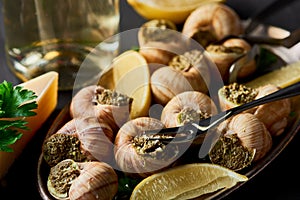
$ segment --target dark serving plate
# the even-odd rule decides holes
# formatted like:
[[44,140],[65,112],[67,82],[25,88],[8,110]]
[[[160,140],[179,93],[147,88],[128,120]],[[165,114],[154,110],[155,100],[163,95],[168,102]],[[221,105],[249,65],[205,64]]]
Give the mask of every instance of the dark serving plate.
[[[292,100],[292,105],[293,107],[289,122],[285,132],[281,135],[274,138],[273,142],[273,146],[267,155],[246,169],[239,173],[241,173],[247,176],[249,180],[255,177],[259,173],[279,155],[290,142],[294,137],[300,129],[300,97],[293,97]],[[37,179],[39,190],[41,197],[45,200],[56,200],[49,194],[47,187],[47,182],[48,174],[50,169],[44,160],[43,155],[41,154],[38,161],[37,174]],[[71,119],[69,112],[69,105],[66,105],[59,114],[56,118],[49,130],[46,137],[48,137],[53,134],[61,127],[67,122]],[[235,190],[247,183],[247,181],[239,183],[235,186],[229,189],[224,189],[212,194],[211,196],[207,196],[207,199],[221,199],[233,192]]]
[[[240,173],[246,175],[249,179],[249,180],[253,178],[259,173],[275,159],[286,147],[293,139],[294,137],[300,129],[300,97],[291,97],[292,103],[292,113],[289,118],[289,123],[284,133],[279,136],[273,138],[273,144],[272,148],[268,153],[268,154],[261,159],[245,169],[239,172]],[[42,152],[38,160],[37,173],[37,180],[39,192],[42,199],[47,200],[55,200],[48,191],[47,186],[47,181],[48,175],[50,168],[46,163],[43,158]],[[56,118],[52,125],[48,131],[46,138],[55,133],[61,127],[67,122],[71,119],[69,112],[69,104],[64,107]],[[221,199],[227,196],[245,184],[247,184],[247,180],[246,182],[241,182],[231,188],[227,189],[223,189],[214,193],[205,196],[205,199]],[[264,26],[260,29],[258,29],[260,34],[275,36],[280,35],[286,36],[287,32],[284,30],[274,27],[268,27]],[[282,61],[279,65],[283,65]]]

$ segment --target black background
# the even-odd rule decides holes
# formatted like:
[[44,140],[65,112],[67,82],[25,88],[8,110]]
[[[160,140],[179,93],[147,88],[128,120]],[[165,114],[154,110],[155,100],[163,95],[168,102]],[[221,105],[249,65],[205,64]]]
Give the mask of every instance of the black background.
[[[300,199],[300,191],[299,187],[300,173],[299,159],[300,155],[299,147],[300,143],[300,135],[296,134],[294,138],[276,159],[252,179],[224,199],[230,199],[234,200],[243,199],[282,199],[286,200],[291,199]],[[47,130],[61,109],[71,98],[71,92],[60,92],[58,106],[49,119],[44,125],[36,134],[33,139],[25,149],[21,156],[17,159],[5,178],[0,184],[0,200],[13,199],[27,199],[36,200],[41,199],[37,187],[37,182],[36,171],[38,158],[41,150],[41,144],[47,132]],[[275,25],[291,31],[300,27],[300,1],[293,1],[290,6],[280,9],[279,12],[266,19],[265,23]],[[240,0],[228,0],[226,3],[236,11],[242,19],[246,19],[251,16],[259,10],[274,0],[250,0],[246,1]],[[121,18],[120,31],[123,31],[139,27],[146,20],[142,18],[129,6],[125,0],[120,0],[120,6]],[[20,81],[13,76],[5,63],[4,53],[3,32],[3,24],[0,24],[1,29],[0,38],[0,83],[4,80],[10,81],[17,85]]]

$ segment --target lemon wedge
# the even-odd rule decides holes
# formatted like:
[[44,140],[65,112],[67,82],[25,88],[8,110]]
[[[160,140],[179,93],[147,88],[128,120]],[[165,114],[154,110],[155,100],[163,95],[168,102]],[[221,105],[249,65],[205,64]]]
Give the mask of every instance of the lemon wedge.
[[300,61],[294,63],[292,63],[275,70],[266,74],[256,78],[245,84],[247,86],[253,88],[257,88],[268,84],[272,84],[282,88],[289,86],[296,83],[300,81]]
[[132,120],[133,119],[142,116],[147,116],[151,101],[150,78],[150,74],[147,62],[141,54],[136,51],[132,50],[128,50],[115,58],[112,63],[112,73],[114,85],[114,89],[118,92],[125,94],[133,99],[130,116]]
[[179,0],[175,1],[171,0],[127,0],[127,1],[134,9],[138,14],[145,18],[149,20],[152,19],[166,19],[172,21],[177,24],[182,23],[183,23],[190,13],[202,4],[212,2],[224,2],[224,0]]
[[35,78],[18,85],[33,91],[38,95],[36,100],[39,107],[35,110],[36,115],[31,117],[27,117],[26,119],[29,130],[22,130],[23,135],[19,140],[10,147],[15,151],[13,152],[0,152],[0,179],[3,178],[15,160],[22,152],[28,143],[32,138],[36,132],[43,124],[54,110],[57,104],[58,88],[58,72],[49,72]]
[[247,176],[242,175],[222,166],[214,164],[206,163],[195,163],[193,164],[187,164],[170,169],[150,176],[141,181],[134,189],[130,198],[131,200],[144,199],[189,199],[202,196],[201,195],[210,193],[226,188],[231,188],[239,182],[243,182],[248,180]]

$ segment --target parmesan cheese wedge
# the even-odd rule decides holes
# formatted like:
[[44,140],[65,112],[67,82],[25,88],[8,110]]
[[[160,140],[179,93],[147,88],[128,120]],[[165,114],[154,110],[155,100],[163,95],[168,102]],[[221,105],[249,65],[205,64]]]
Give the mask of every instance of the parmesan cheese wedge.
[[58,90],[58,72],[49,72],[35,78],[18,85],[33,91],[37,94],[37,100],[38,107],[35,111],[37,115],[30,117],[25,118],[28,122],[27,126],[30,130],[22,131],[23,135],[17,142],[10,146],[14,152],[0,152],[0,179],[2,179],[7,173],[10,167],[18,156],[22,153],[23,150],[34,135],[37,131],[43,124],[54,110],[57,104]]

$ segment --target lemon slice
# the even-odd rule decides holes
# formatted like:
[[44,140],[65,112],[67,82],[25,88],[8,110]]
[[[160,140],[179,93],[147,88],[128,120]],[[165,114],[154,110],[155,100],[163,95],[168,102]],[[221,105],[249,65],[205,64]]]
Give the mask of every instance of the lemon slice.
[[34,135],[50,115],[56,107],[57,103],[58,87],[58,72],[49,72],[35,78],[18,85],[33,91],[37,94],[37,100],[38,107],[35,111],[36,115],[31,117],[27,117],[26,119],[29,130],[22,130],[23,135],[19,140],[10,147],[15,151],[13,152],[0,152],[0,179],[4,177],[7,172],[9,168],[13,163],[16,158],[21,154],[23,150]]
[[202,196],[202,195],[214,192],[224,188],[231,188],[239,182],[243,182],[248,180],[247,176],[242,175],[222,166],[214,164],[206,163],[196,163],[192,164],[188,164],[180,166],[155,174],[148,177],[141,181],[134,189],[131,196],[130,200],[143,199],[189,199]]
[[277,86],[283,88],[296,83],[300,81],[300,60],[299,62],[293,63],[282,67],[266,74],[256,78],[249,82],[245,84],[247,86],[253,88],[257,88],[268,84],[272,84]]
[[118,92],[125,94],[133,98],[130,117],[133,119],[142,116],[147,116],[151,101],[150,78],[150,74],[147,62],[143,56],[139,53],[133,50],[128,50],[123,53],[115,58],[112,63],[112,71],[114,84],[115,88],[114,89]]
[[127,0],[127,1],[135,10],[138,14],[145,18],[149,20],[152,19],[166,19],[178,24],[183,23],[190,13],[202,4],[212,2],[224,2],[224,0],[178,0],[174,2],[173,0]]

